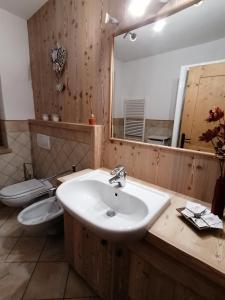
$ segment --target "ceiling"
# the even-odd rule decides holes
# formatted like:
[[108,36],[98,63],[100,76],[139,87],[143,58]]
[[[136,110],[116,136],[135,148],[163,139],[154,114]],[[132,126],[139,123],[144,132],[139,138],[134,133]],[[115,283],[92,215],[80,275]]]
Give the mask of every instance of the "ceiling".
[[0,8],[1,8],[17,16],[27,20],[42,6],[48,1],[46,0],[0,0]]
[[136,42],[131,42],[128,38],[124,39],[123,35],[115,38],[115,57],[122,61],[127,61],[134,60],[163,53],[204,43],[219,39],[225,37],[225,0],[204,0],[203,4],[199,6],[192,6],[176,14],[171,16],[166,19],[167,24],[161,32],[156,33],[153,29],[154,24],[151,24],[132,31],[138,34]]

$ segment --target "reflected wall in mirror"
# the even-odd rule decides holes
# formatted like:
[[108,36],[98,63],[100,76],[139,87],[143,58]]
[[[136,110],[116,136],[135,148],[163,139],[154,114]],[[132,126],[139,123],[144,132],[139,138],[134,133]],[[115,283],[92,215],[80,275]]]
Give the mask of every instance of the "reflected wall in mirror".
[[212,145],[199,141],[199,137],[204,131],[214,126],[206,122],[209,110],[216,105],[225,110],[225,0],[204,0],[201,6],[195,5],[167,18],[114,37],[114,69],[112,107],[112,137],[121,139],[142,141],[147,143],[165,145],[209,152],[213,151]]

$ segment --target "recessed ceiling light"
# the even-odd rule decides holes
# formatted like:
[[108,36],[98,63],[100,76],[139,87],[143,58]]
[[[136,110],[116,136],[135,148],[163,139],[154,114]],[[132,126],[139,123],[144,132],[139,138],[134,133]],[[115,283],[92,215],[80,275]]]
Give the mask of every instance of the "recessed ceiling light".
[[160,20],[155,23],[153,28],[155,32],[159,32],[164,28],[166,24],[166,20],[164,19],[162,19]]
[[147,7],[151,0],[131,0],[131,2],[128,9],[130,13],[134,16],[137,16],[138,17],[143,15]]
[[200,1],[199,2],[195,4],[195,6],[199,6],[203,4],[204,1],[202,0]]

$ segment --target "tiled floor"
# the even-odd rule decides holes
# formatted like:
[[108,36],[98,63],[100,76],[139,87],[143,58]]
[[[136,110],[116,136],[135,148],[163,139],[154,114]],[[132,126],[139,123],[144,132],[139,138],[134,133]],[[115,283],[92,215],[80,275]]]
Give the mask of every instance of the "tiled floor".
[[60,300],[66,299],[75,300],[100,300],[86,283],[70,268],[65,260],[64,255],[63,236],[46,236],[45,234],[33,235],[23,231],[18,223],[16,218],[18,211],[4,206],[0,205],[0,300],[47,300],[51,300],[55,299]]

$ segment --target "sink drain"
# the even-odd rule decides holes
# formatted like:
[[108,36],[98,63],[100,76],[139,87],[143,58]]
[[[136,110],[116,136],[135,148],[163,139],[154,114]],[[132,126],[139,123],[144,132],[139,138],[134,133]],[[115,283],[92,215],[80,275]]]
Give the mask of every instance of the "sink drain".
[[110,217],[114,217],[116,214],[116,212],[112,210],[108,210],[106,213],[107,216]]

